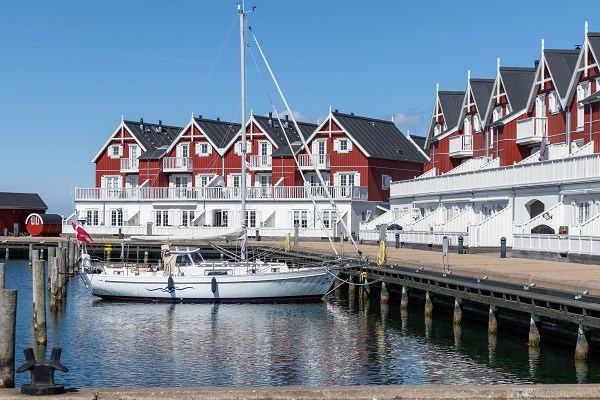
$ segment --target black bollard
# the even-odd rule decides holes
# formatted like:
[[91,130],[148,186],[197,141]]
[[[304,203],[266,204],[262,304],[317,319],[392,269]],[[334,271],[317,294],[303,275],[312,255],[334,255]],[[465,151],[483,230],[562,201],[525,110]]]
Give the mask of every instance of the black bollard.
[[500,258],[506,258],[506,237],[501,237],[500,242]]
[[68,368],[61,363],[60,360],[62,349],[56,346],[52,351],[50,363],[39,363],[37,362],[32,348],[24,348],[26,363],[21,366],[17,369],[18,373],[27,371],[31,371],[31,384],[26,384],[21,386],[21,393],[28,395],[51,395],[65,393],[66,391],[64,385],[54,384],[54,373],[56,370],[66,372],[68,372]]
[[463,254],[464,250],[464,238],[462,235],[458,237],[458,254]]
[[397,232],[395,234],[395,247],[396,249],[400,248],[400,234],[401,233]]
[[259,229],[256,229],[256,241],[261,241],[261,237],[259,231]]

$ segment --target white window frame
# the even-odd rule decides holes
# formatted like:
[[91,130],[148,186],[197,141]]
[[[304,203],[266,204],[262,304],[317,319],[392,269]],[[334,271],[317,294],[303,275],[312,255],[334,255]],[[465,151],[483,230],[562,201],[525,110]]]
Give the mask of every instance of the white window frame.
[[382,175],[382,190],[389,190],[391,186],[391,182],[392,180],[391,176],[387,175]]
[[246,227],[249,228],[255,228],[259,227],[258,222],[258,214],[257,210],[252,209],[250,210],[246,210]]
[[495,107],[493,111],[492,122],[494,122],[502,118],[502,108],[503,108],[500,104],[500,106]]
[[548,109],[551,114],[556,114],[559,112],[560,108],[560,104],[559,104],[557,92],[554,90],[549,93],[548,98]]
[[584,99],[590,95],[590,82],[588,81],[578,83],[577,88],[577,130],[583,130],[585,122],[585,105],[578,102]]
[[216,175],[214,174],[200,174],[196,175],[196,187],[207,187],[208,183],[214,179]]
[[213,218],[212,222],[214,227],[227,227],[229,223],[229,210],[221,209],[217,210],[213,210]]
[[481,126],[480,120],[478,114],[473,114],[473,121],[474,131],[477,132],[481,132],[482,129]]
[[350,139],[346,138],[342,138],[338,139],[334,139],[334,150],[338,153],[349,153],[352,149],[352,143]]
[[212,147],[210,143],[208,142],[200,142],[196,144],[196,154],[201,157],[208,157],[211,153],[212,155]]
[[86,225],[93,226],[98,226],[99,224],[99,210],[97,209],[87,209],[86,212]]
[[292,210],[292,226],[294,226],[294,228],[296,223],[300,224],[299,225],[299,228],[307,228],[308,226],[308,210]]

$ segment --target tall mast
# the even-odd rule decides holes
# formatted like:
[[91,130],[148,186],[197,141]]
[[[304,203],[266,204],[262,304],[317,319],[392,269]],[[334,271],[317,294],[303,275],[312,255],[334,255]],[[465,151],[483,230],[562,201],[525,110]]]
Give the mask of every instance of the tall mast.
[[246,243],[247,239],[246,212],[246,152],[247,148],[246,141],[246,131],[245,127],[246,123],[246,96],[245,73],[245,49],[246,45],[245,36],[245,17],[244,4],[243,1],[238,4],[238,12],[240,24],[240,46],[241,78],[241,150],[241,219],[243,230],[241,245],[241,261],[246,261],[247,255]]

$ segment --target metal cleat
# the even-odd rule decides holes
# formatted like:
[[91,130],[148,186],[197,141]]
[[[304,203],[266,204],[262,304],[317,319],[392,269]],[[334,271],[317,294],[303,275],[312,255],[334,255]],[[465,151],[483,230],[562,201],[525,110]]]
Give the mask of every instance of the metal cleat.
[[28,370],[31,371],[31,384],[26,384],[21,386],[21,393],[28,395],[48,395],[61,394],[66,392],[64,385],[59,385],[54,383],[54,373],[56,370],[64,372],[68,372],[68,368],[61,363],[60,360],[62,350],[59,346],[52,349],[51,360],[47,363],[39,363],[35,360],[35,356],[32,348],[27,348],[23,349],[26,361],[27,362],[17,369],[17,373],[24,372]]

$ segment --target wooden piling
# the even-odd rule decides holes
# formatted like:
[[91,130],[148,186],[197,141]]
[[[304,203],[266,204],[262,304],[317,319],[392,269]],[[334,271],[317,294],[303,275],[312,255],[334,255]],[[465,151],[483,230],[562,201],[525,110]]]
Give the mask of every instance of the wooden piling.
[[528,341],[528,345],[531,347],[538,347],[540,342],[540,340],[539,325],[541,321],[539,317],[535,314],[531,314],[530,321],[530,327]]
[[72,276],[75,274],[75,268],[77,257],[77,242],[74,240],[69,240],[69,275]]
[[389,293],[385,282],[382,282],[382,286],[381,290],[380,301],[382,305],[384,304],[388,304],[389,302]]
[[33,264],[33,274],[32,272],[33,280],[33,321],[34,333],[37,343],[42,345],[46,343],[46,304],[45,275],[45,264],[44,260],[36,260]]
[[495,335],[497,332],[498,327],[497,318],[497,310],[496,306],[490,305],[489,309],[488,322],[488,334],[491,335]]
[[144,254],[144,265],[147,265],[148,263],[149,258],[148,257],[148,251],[145,251]]
[[17,304],[17,290],[13,289],[0,289],[0,336],[3,340],[0,340],[0,388],[14,388],[15,342],[16,322]]
[[431,317],[433,312],[433,308],[432,297],[430,291],[426,291],[425,294],[425,302],[424,313],[425,317]]
[[63,246],[62,251],[62,261],[59,267],[59,277],[61,292],[61,298],[63,301],[66,296],[67,285],[68,279],[68,269],[67,265],[68,261],[68,248]]
[[29,249],[28,253],[29,265],[31,266],[33,262],[33,244],[29,244]]
[[454,306],[453,323],[455,325],[460,325],[462,321],[462,299],[457,297],[455,300]]
[[586,328],[583,324],[579,324],[578,328],[578,332],[575,353],[575,360],[585,360],[587,357],[589,349],[588,338],[588,332]]
[[401,299],[400,306],[401,311],[402,310],[407,310],[408,308],[408,299],[409,301],[408,292],[408,287],[404,285],[402,287]]
[[56,310],[60,301],[60,286],[59,277],[58,258],[54,256],[50,256],[48,261],[50,278],[50,310]]
[[8,260],[9,258],[9,249],[7,246],[5,249],[5,259]]
[[5,267],[4,263],[0,263],[0,289],[4,289],[5,285]]
[[355,295],[355,290],[356,288],[354,284],[354,278],[353,276],[349,276],[348,279],[348,292],[350,297],[354,297]]

